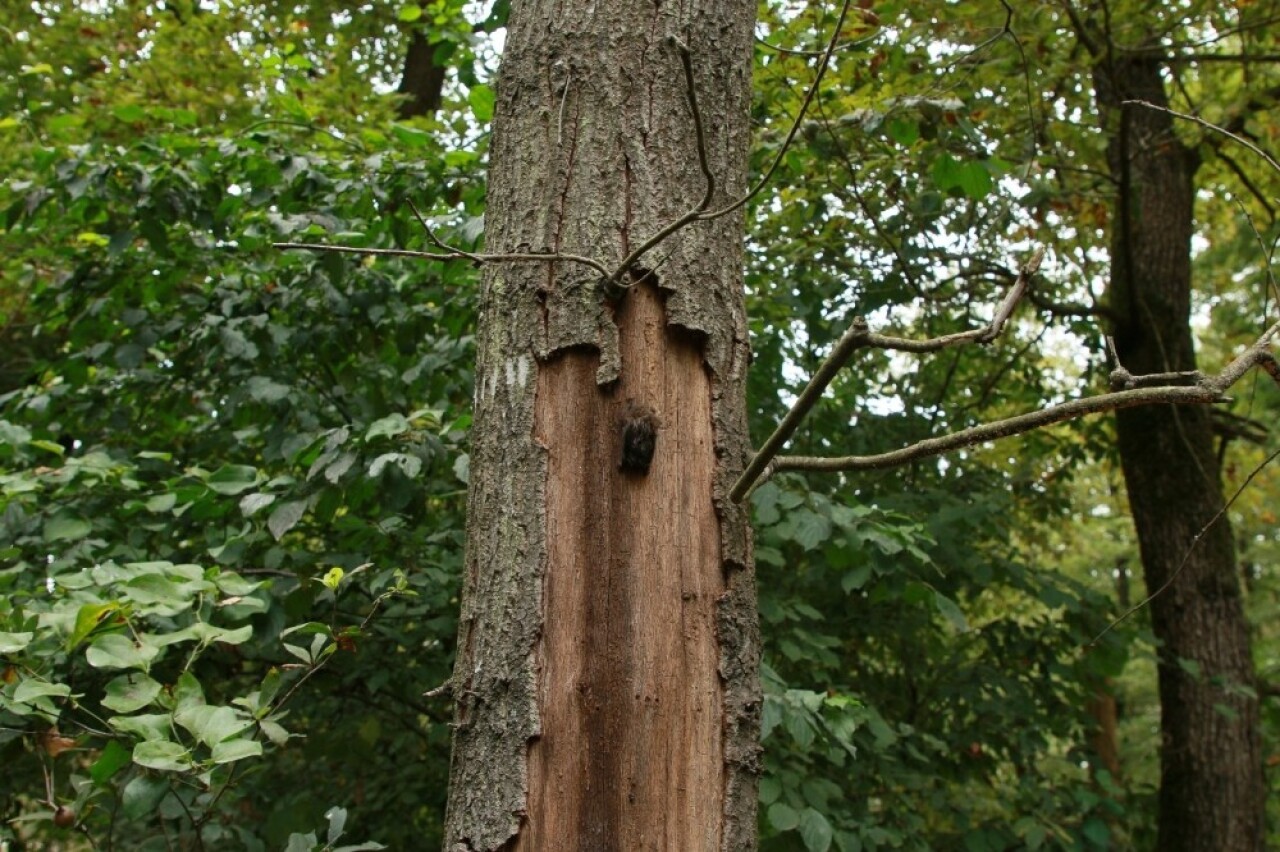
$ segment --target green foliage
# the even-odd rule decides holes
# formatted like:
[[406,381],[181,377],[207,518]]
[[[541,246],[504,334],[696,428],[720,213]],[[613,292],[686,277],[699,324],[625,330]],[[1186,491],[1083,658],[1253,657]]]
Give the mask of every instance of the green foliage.
[[[62,831],[48,824],[55,802],[74,813],[74,827],[108,846],[148,849],[166,832],[229,848],[278,848],[334,801],[398,803],[411,818],[380,828],[385,839],[426,837],[437,830],[447,746],[446,709],[418,697],[447,677],[454,634],[471,385],[473,273],[468,269],[276,251],[272,240],[336,238],[389,247],[420,239],[398,211],[409,194],[430,209],[452,177],[440,159],[332,144],[303,150],[265,126],[236,138],[162,134],[130,144],[40,148],[29,169],[8,183],[5,278],[25,288],[7,329],[26,360],[1,397],[0,470],[0,647],[4,656],[0,743],[9,772],[0,790],[8,815],[25,814],[24,834]],[[350,742],[409,761],[434,755],[436,769],[409,786],[352,752]],[[266,827],[260,836],[236,813],[256,813]],[[329,784],[298,787],[290,777],[329,777]],[[459,200],[476,201],[478,190],[459,185]]]
[[[437,846],[447,776],[449,707],[421,695],[449,677],[456,626],[472,379],[475,272],[471,267],[273,250],[283,240],[419,249],[425,240],[402,206],[411,198],[468,244],[482,233],[484,134],[495,100],[478,31],[502,26],[505,2],[475,27],[457,1],[263,4],[25,3],[0,38],[0,174],[0,552],[0,838],[70,848],[78,831],[104,848],[367,849],[352,834],[401,849]],[[1083,650],[1115,614],[1113,569],[1134,552],[1109,483],[1110,431],[1103,421],[1071,425],[890,474],[774,479],[752,495],[766,656],[761,831],[764,850],[1141,848],[1150,843],[1154,790],[1152,654],[1140,616]],[[1079,48],[1057,6],[1018,6],[1009,32],[999,4],[899,3],[855,4],[828,81],[770,189],[752,205],[748,279],[754,357],[750,400],[754,434],[763,437],[854,314],[923,337],[969,328],[984,320],[1033,243],[1050,249],[1036,303],[1093,305],[1105,265],[1110,186]],[[1046,336],[1047,307],[989,347],[913,361],[865,352],[843,374],[791,444],[804,454],[873,453],[1071,395],[1106,371],[1097,316],[1067,316]],[[1206,144],[1203,279],[1209,361],[1256,333],[1279,176],[1235,168]],[[1249,580],[1264,677],[1275,680],[1275,477],[1264,475],[1233,511]],[[815,60],[761,46],[757,53],[757,170],[776,157]],[[399,122],[389,90],[414,32],[451,71],[442,112]],[[1180,96],[1230,122],[1272,71],[1180,65]],[[818,50],[834,22],[828,6],[762,3],[762,37],[783,49]],[[1122,779],[1096,768],[1087,701],[1104,684],[1124,699]],[[1224,4],[1192,2],[1166,28],[1194,39],[1237,27]],[[1118,37],[1168,11],[1124,2],[1111,4]],[[1226,473],[1238,481],[1265,453],[1231,447]],[[1256,139],[1275,135],[1275,110],[1256,109],[1243,126]],[[1273,751],[1280,711],[1268,706],[1264,737]],[[1239,412],[1272,423],[1274,399]]]

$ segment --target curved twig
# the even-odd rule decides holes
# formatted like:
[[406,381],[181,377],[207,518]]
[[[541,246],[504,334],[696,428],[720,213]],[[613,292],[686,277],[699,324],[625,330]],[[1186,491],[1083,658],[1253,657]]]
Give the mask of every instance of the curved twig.
[[621,284],[623,277],[644,254],[659,244],[676,231],[698,218],[709,207],[715,191],[715,179],[709,164],[704,129],[697,99],[691,55],[687,46],[673,35],[668,40],[679,52],[684,72],[695,133],[698,158],[705,181],[704,195],[698,205],[657,232],[625,257],[614,273],[608,276],[614,283]]
[[750,461],[730,492],[730,499],[735,502],[743,500],[754,485],[767,471],[783,469],[780,465],[783,459],[773,460],[817,402],[837,373],[857,349],[870,348],[921,353],[932,352],[967,342],[988,343],[999,334],[1027,287],[1027,279],[1037,271],[1044,253],[1041,247],[1025,265],[998,308],[991,322],[981,328],[924,340],[890,337],[871,332],[865,319],[857,316],[809,382],[773,433]]
[[[772,471],[797,470],[823,472],[844,472],[896,467],[918,459],[936,456],[960,448],[1022,433],[1055,423],[1091,414],[1147,404],[1200,405],[1228,401],[1224,393],[1252,368],[1259,367],[1271,376],[1280,388],[1280,363],[1269,350],[1272,340],[1280,331],[1280,323],[1276,323],[1216,376],[1196,376],[1194,384],[1147,386],[1144,377],[1131,377],[1119,384],[1126,389],[1067,402],[1036,411],[923,440],[900,449],[869,456],[823,457],[778,457],[772,461]],[[1177,375],[1166,377],[1172,381],[1192,377]]]
[[844,0],[831,38],[824,52],[814,79],[806,93],[800,108],[782,145],[770,166],[755,186],[739,199],[720,209],[699,214],[699,220],[712,220],[735,211],[751,201],[768,184],[789,148],[801,126],[809,106],[816,94],[830,62],[831,57],[834,52],[849,9],[851,0]]

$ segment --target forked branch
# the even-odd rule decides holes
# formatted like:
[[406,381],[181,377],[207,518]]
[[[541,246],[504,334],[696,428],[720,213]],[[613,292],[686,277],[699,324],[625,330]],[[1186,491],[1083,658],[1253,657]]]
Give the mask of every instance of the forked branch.
[[1147,377],[1133,376],[1119,368],[1112,375],[1113,386],[1124,389],[1068,402],[1036,411],[923,440],[900,449],[870,456],[820,457],[785,456],[776,458],[767,467],[763,475],[789,470],[840,472],[889,468],[993,440],[1020,434],[1052,424],[1092,414],[1149,404],[1202,405],[1229,401],[1225,393],[1252,368],[1259,367],[1280,386],[1280,363],[1269,349],[1280,330],[1279,321],[1214,377],[1201,374],[1171,374],[1158,377],[1165,381],[1191,380],[1191,384],[1148,386]]
[[982,328],[926,340],[900,339],[871,332],[863,318],[856,318],[773,433],[751,460],[729,494],[733,501],[740,503],[757,483],[782,470],[837,472],[891,468],[914,461],[1094,413],[1147,404],[1209,404],[1226,401],[1225,392],[1253,367],[1262,368],[1280,387],[1280,364],[1270,349],[1280,330],[1280,322],[1271,327],[1215,377],[1198,373],[1135,377],[1119,366],[1110,376],[1113,391],[931,438],[889,452],[867,456],[819,457],[777,455],[821,396],[827,386],[856,350],[868,348],[925,353],[964,343],[989,342],[1001,331],[1040,262],[1043,253],[1039,250],[1022,269],[991,323]]

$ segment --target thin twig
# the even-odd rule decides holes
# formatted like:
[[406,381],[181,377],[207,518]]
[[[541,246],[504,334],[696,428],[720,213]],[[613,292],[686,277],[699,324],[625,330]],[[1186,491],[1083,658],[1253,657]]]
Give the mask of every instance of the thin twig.
[[482,262],[475,253],[468,252],[449,245],[439,238],[411,199],[406,199],[408,205],[422,228],[430,240],[436,247],[449,254],[464,257],[478,264]]
[[[896,467],[920,459],[940,455],[956,449],[1027,432],[1047,425],[1096,413],[1147,404],[1200,405],[1227,401],[1225,392],[1253,367],[1259,367],[1269,374],[1280,388],[1280,364],[1268,348],[1280,329],[1278,322],[1215,376],[1199,376],[1195,384],[1152,387],[1135,387],[1071,401],[1036,411],[923,440],[900,449],[870,456],[818,457],[779,457],[771,463],[769,473],[787,470],[800,470],[814,472],[845,472]],[[1131,382],[1141,386],[1143,377],[1130,377]]]
[[1232,139],[1261,157],[1280,174],[1280,164],[1268,152],[1241,136],[1200,117],[1142,100],[1124,100],[1121,105],[1135,105],[1145,107],[1196,123],[1208,129],[1226,136]]
[[771,179],[791,145],[801,126],[809,106],[818,91],[835,49],[848,12],[851,0],[844,0],[831,38],[824,52],[814,79],[806,93],[800,108],[782,145],[770,166],[755,186],[739,199],[720,209],[702,213],[698,218],[702,220],[712,220],[733,212],[745,205],[761,192]]
[[1193,537],[1177,567],[1159,588],[1121,614],[1088,642],[1086,647],[1091,647],[1113,629],[1167,590],[1187,565],[1195,548],[1209,530],[1231,507],[1260,472],[1280,455],[1280,448],[1273,452],[1256,467],[1250,473],[1228,501],[1201,528]]
[[[864,23],[874,26],[874,31],[866,35],[840,44],[836,48],[837,52],[847,50],[874,39],[883,31],[878,17],[868,10],[860,10]],[[755,36],[754,40],[761,47],[786,55],[800,56],[810,58],[817,58],[823,56],[823,50],[806,50],[794,48],[785,48],[772,43],[759,36]]]
[[690,50],[684,43],[672,35],[668,40],[679,52],[682,63],[695,133],[697,151],[701,170],[705,180],[705,192],[698,205],[661,229],[624,258],[616,270],[609,278],[620,285],[623,277],[642,256],[673,233],[698,218],[709,207],[715,191],[715,180],[709,164],[703,122],[698,104]]
[[605,277],[610,273],[600,262],[588,257],[564,253],[534,252],[479,254],[460,252],[441,253],[400,249],[365,248],[351,246],[288,242],[272,243],[273,248],[285,250],[300,250],[378,256],[399,256],[441,261],[468,260],[475,263],[521,262],[536,262],[553,263],[558,262],[577,263],[589,266]]
[[991,323],[981,328],[924,340],[889,337],[871,332],[864,317],[857,317],[836,344],[830,355],[824,360],[776,429],[750,461],[730,492],[730,499],[735,502],[743,500],[757,480],[772,473],[777,467],[770,464],[820,398],[829,384],[855,351],[865,348],[873,348],[921,353],[932,352],[967,342],[990,342],[1002,329],[1022,293],[1026,291],[1026,281],[1038,268],[1044,253],[1041,247],[1023,267],[1009,293],[1002,302]]
[[410,257],[441,261],[466,260],[478,265],[486,263],[503,262],[567,262],[587,265],[609,278],[609,272],[601,263],[592,258],[573,254],[544,252],[476,253],[457,248],[446,243],[437,235],[412,201],[408,199],[408,204],[429,239],[442,252],[429,252],[400,249],[369,248],[288,242],[272,243],[273,247],[279,249],[294,249],[379,256],[391,256]]

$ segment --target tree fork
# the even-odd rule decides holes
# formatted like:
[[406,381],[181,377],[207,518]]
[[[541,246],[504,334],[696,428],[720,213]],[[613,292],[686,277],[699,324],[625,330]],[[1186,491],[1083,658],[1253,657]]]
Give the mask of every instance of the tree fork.
[[[457,708],[445,841],[448,850],[740,850],[754,848],[760,700],[755,592],[746,512],[727,496],[748,455],[745,407],[747,332],[742,293],[743,219],[735,215],[689,225],[669,235],[639,262],[655,270],[617,299],[606,298],[591,271],[573,263],[490,263],[485,266],[479,331],[466,567],[454,692]],[[531,0],[513,6],[497,92],[487,214],[487,251],[574,253],[618,261],[691,209],[707,190],[706,169],[715,175],[716,207],[740,198],[745,189],[754,4],[737,0],[702,0],[678,7],[607,0],[559,3]],[[632,405],[654,410],[658,432],[648,470],[622,468],[623,417]],[[687,47],[705,143],[700,150],[681,56]]]

